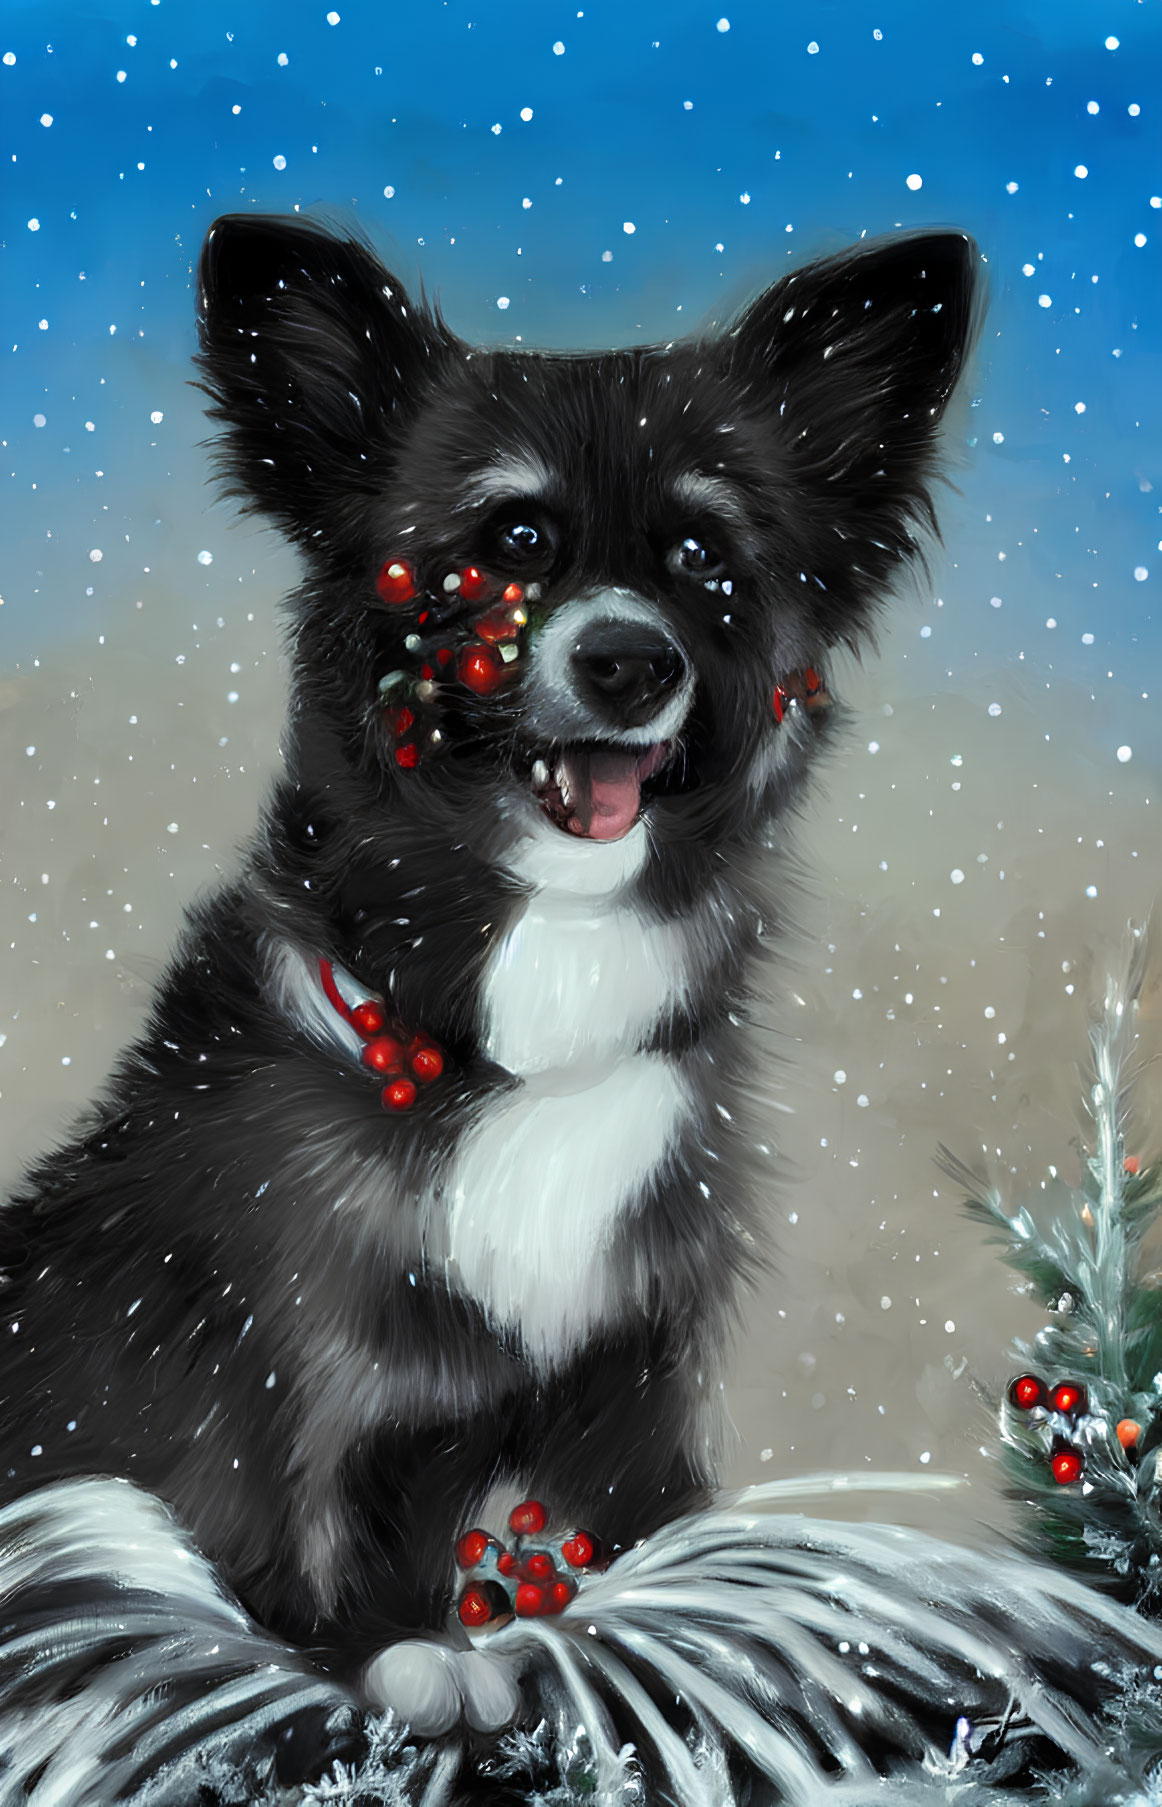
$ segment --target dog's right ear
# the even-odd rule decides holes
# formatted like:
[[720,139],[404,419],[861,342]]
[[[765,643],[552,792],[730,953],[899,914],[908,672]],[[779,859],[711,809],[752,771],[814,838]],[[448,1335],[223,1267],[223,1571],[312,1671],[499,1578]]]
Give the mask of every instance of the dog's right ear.
[[234,215],[221,217],[207,233],[198,271],[199,368],[212,404],[208,412],[225,426],[217,457],[227,488],[248,510],[265,513],[305,547],[355,524],[361,503],[384,482],[402,421],[457,343],[437,319],[412,305],[402,286],[358,241],[337,238],[299,219]]

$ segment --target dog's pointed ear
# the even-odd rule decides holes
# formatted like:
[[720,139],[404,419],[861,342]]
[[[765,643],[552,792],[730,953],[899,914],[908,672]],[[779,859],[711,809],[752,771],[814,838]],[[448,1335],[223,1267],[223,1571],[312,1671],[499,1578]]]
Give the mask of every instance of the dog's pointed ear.
[[207,234],[198,271],[199,369],[211,401],[210,416],[224,425],[217,456],[228,489],[250,509],[266,514],[304,545],[341,524],[344,514],[384,480],[401,423],[431,380],[434,366],[458,344],[437,319],[413,306],[402,286],[361,243],[333,236],[301,219],[236,215],[220,218]]
[[[726,337],[726,355],[749,412],[758,411],[779,447],[780,461],[815,520],[834,529],[833,539],[860,542],[861,576],[883,583],[894,564],[912,550],[915,523],[932,523],[929,484],[935,467],[940,421],[972,343],[978,320],[978,251],[973,241],[961,232],[943,231],[879,241],[807,267],[784,278],[751,305]],[[821,586],[837,577],[837,560],[826,558],[830,573],[818,572]]]

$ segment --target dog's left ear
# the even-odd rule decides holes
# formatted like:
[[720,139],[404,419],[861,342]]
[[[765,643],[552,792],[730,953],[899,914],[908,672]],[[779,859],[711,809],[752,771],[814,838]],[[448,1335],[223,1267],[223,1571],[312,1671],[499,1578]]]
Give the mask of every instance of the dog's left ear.
[[729,369],[741,387],[745,405],[774,437],[779,466],[814,526],[819,585],[857,609],[914,548],[914,524],[933,524],[929,485],[935,469],[940,421],[970,349],[978,317],[978,251],[973,241],[962,233],[943,231],[874,242],[795,272],[775,285],[749,307],[725,340]]
[[219,218],[207,235],[198,270],[199,365],[211,403],[210,415],[225,427],[216,452],[229,489],[249,508],[268,515],[305,548],[342,534],[358,520],[360,503],[382,486],[403,426],[446,360],[463,349],[437,318],[411,302],[401,283],[357,239],[336,237],[304,218],[238,215]]

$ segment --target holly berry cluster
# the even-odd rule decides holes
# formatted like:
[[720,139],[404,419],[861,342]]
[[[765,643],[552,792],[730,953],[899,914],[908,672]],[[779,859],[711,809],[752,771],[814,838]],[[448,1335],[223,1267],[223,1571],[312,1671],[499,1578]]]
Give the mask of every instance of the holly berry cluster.
[[445,1065],[444,1053],[431,1038],[421,1034],[411,1034],[398,1019],[389,1019],[384,1004],[372,997],[350,1007],[338,989],[330,961],[320,960],[319,965],[321,983],[330,1003],[357,1032],[363,1042],[361,1063],[384,1081],[380,1098],[385,1109],[398,1112],[410,1109],[416,1102],[419,1087],[430,1084],[442,1075]]
[[772,705],[776,723],[781,725],[789,707],[800,706],[811,712],[827,707],[830,701],[822,679],[814,667],[808,666],[801,670],[787,674],[784,680],[775,686],[772,698]]
[[[1027,1373],[1019,1376],[1009,1385],[1008,1396],[1011,1404],[1028,1415],[1031,1424],[1041,1424],[1050,1437],[1050,1471],[1057,1485],[1069,1485],[1081,1479],[1085,1465],[1084,1452],[1073,1439],[1090,1410],[1086,1387],[1079,1382],[1063,1381],[1050,1388],[1038,1375]],[[1140,1434],[1140,1426],[1130,1418],[1118,1422],[1116,1433],[1123,1448],[1132,1449]]]
[[1061,1563],[1092,1573],[1096,1568],[1117,1592],[1143,1610],[1162,1616],[1162,1323],[1155,1260],[1148,1246],[1162,1215],[1162,1166],[1125,1151],[1125,1129],[1131,1102],[1131,1077],[1138,1063],[1138,1002],[1148,969],[1146,933],[1132,928],[1123,971],[1111,977],[1089,1032],[1092,1069],[1086,1099],[1094,1136],[1072,1185],[1053,1167],[1024,1201],[1014,1204],[944,1150],[944,1169],[966,1188],[968,1212],[985,1226],[1023,1282],[1021,1290],[1042,1301],[1047,1318],[1032,1341],[1015,1341],[1010,1381],[998,1401],[998,1426],[1008,1473],[1032,1537]]
[[[479,697],[488,697],[501,687],[520,654],[520,633],[529,620],[525,604],[540,599],[539,584],[499,583],[473,564],[445,575],[438,591],[423,590],[411,561],[395,556],[384,563],[375,582],[379,598],[392,610],[422,602],[416,625],[427,632],[410,632],[403,641],[406,651],[419,659],[418,669],[392,671],[379,681],[385,727],[395,740],[394,759],[400,770],[416,769],[425,750],[436,750],[444,739],[438,724],[438,703],[443,691],[457,684]],[[464,606],[484,605],[482,613],[464,620]],[[444,631],[452,626],[450,614],[455,614],[455,632]]]
[[475,1631],[513,1616],[528,1618],[556,1615],[564,1610],[577,1593],[579,1572],[602,1565],[596,1540],[583,1530],[573,1530],[547,1543],[535,1542],[545,1530],[548,1515],[540,1501],[528,1500],[515,1507],[507,1522],[515,1540],[512,1549],[484,1530],[473,1528],[459,1538],[456,1548],[457,1565],[468,1574],[458,1600],[458,1616],[464,1626]]

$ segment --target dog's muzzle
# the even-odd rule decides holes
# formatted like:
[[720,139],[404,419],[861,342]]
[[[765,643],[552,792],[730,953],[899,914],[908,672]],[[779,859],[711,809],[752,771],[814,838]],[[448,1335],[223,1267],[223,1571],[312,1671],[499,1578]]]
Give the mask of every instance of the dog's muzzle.
[[631,829],[643,806],[642,786],[655,779],[673,756],[694,696],[694,678],[689,659],[657,608],[629,590],[611,589],[568,602],[553,613],[532,644],[521,736],[530,752],[532,788],[548,818],[571,834],[597,840],[619,839]]
[[569,660],[575,694],[612,733],[641,728],[653,722],[688,678],[685,655],[667,636],[639,621],[604,620],[590,624],[575,642]]

